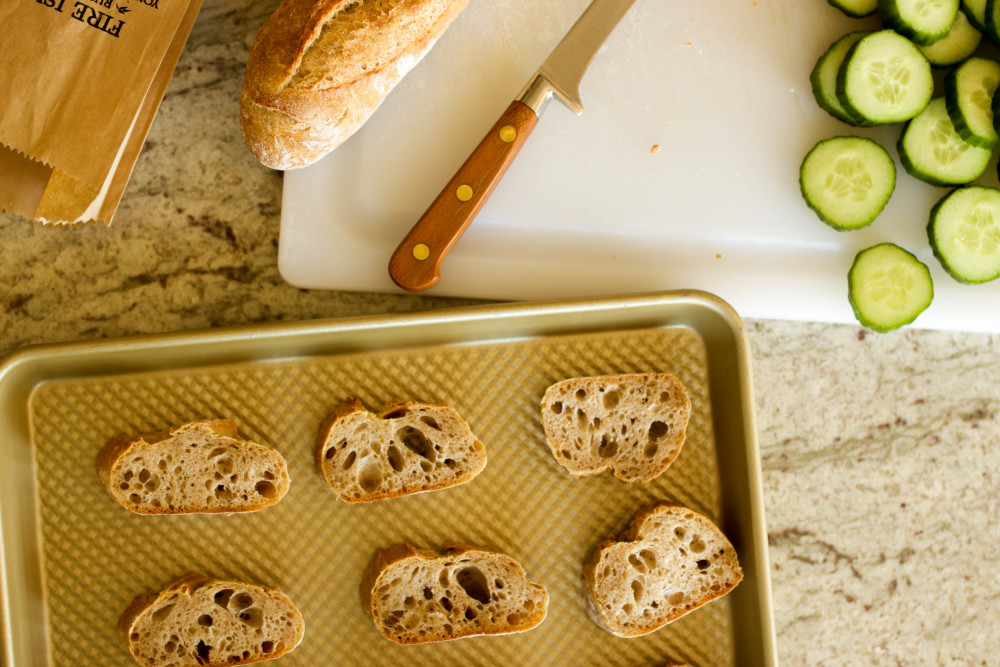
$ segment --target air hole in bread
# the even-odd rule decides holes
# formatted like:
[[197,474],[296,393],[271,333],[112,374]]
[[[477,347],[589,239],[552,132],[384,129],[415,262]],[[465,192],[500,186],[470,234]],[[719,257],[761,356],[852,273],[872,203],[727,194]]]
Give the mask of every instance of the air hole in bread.
[[216,463],[216,469],[224,475],[230,475],[233,471],[233,463],[232,459],[228,458],[219,459]]
[[127,470],[124,474],[123,476],[126,481],[130,481],[131,480],[133,476],[133,472],[131,470]]
[[262,627],[263,623],[263,613],[261,609],[256,607],[252,607],[243,611],[238,614],[239,619],[251,628],[258,629]]
[[157,465],[158,469],[162,472],[166,472],[168,465],[166,460],[162,459],[160,460],[159,460]]
[[709,567],[709,561],[705,559],[702,559],[697,561],[696,565],[699,570],[704,571]]
[[561,414],[563,410],[563,403],[559,401],[551,403],[550,408],[554,414]]
[[414,453],[433,462],[436,456],[435,450],[432,444],[420,430],[409,426],[405,426],[396,432],[395,436],[405,447]]
[[415,599],[411,596],[407,596],[404,600],[404,606],[407,608],[412,608],[415,604]]
[[622,610],[625,614],[631,614],[634,608],[634,605],[630,603],[625,603],[627,604],[623,605]]
[[668,603],[674,606],[679,605],[684,601],[685,596],[683,592],[673,592],[668,598]]
[[160,608],[153,612],[151,616],[152,620],[157,623],[162,622],[166,617],[170,615],[175,605],[171,604]]
[[706,546],[705,542],[701,540],[700,536],[695,535],[692,539],[689,546],[693,553],[699,553],[703,552]]
[[578,408],[576,412],[576,416],[579,427],[583,428],[589,421],[586,413],[582,409]]
[[270,640],[262,642],[261,647],[261,651],[266,654],[271,653],[274,649],[274,643]]
[[209,664],[209,654],[211,647],[200,640],[196,647],[196,659],[199,664]]
[[406,415],[408,411],[406,408],[400,408],[384,415],[383,419],[387,420],[400,418]]
[[274,484],[268,481],[262,481],[255,483],[255,488],[258,494],[267,499],[274,499],[277,495],[277,490]]
[[444,460],[444,464],[450,469],[454,470],[457,466],[457,462],[450,458],[448,458]]
[[628,557],[628,561],[633,568],[642,573],[647,573],[647,567],[644,561],[640,560],[637,554],[630,554]]
[[506,620],[509,625],[514,626],[521,624],[521,615],[514,613],[512,613],[507,616]]
[[130,636],[130,640],[133,642],[137,642],[140,638],[140,634],[138,633],[132,633]]
[[621,395],[618,389],[608,391],[604,394],[602,399],[604,408],[608,410],[612,409],[617,406],[621,399]]
[[164,649],[168,652],[174,652],[177,648],[177,644],[173,641],[169,641],[164,645]]
[[601,418],[599,416],[595,416],[592,421],[592,423],[595,428],[599,428],[601,426],[602,422]]
[[422,422],[433,429],[438,430],[438,431],[442,430],[440,426],[436,420],[432,417],[424,415],[420,419]]
[[350,451],[342,466],[344,470],[350,469],[353,465],[356,459],[356,454],[354,451]]
[[658,441],[670,432],[670,426],[664,422],[656,420],[651,423],[648,429],[648,434],[651,441]]
[[643,453],[646,458],[653,458],[656,454],[659,447],[658,443],[654,442],[649,442],[644,449]]
[[361,487],[366,493],[370,493],[376,490],[381,486],[382,480],[382,473],[377,464],[373,462],[370,462],[358,470],[358,482]]
[[423,595],[425,600],[429,600],[433,598],[433,592],[430,588],[425,586],[423,590]]
[[440,602],[441,606],[445,609],[445,611],[449,612],[454,608],[449,598],[445,597],[441,597]]
[[243,593],[236,597],[234,604],[235,609],[238,611],[245,609],[249,607],[253,604],[253,598],[249,594]]
[[387,450],[387,455],[388,461],[393,470],[400,473],[404,467],[404,463],[402,455],[399,449],[394,445],[390,445]]
[[566,449],[562,449],[559,453],[563,458],[572,459],[572,454],[570,450]]
[[467,567],[458,571],[456,575],[457,582],[468,595],[482,604],[487,604],[491,597],[488,583],[484,575],[480,569],[476,567]]
[[151,473],[148,469],[144,468],[139,473],[138,479],[141,484],[145,484],[150,478]]
[[224,454],[228,451],[228,447],[216,447],[209,453],[209,458],[215,458]]
[[130,486],[127,482],[122,482],[119,486],[121,490],[128,490]]
[[640,601],[644,588],[642,583],[636,579],[631,582],[631,588],[633,593],[633,597],[637,603]]
[[674,535],[679,539],[684,539],[686,535],[686,530],[682,527],[676,527],[674,530]]
[[607,434],[602,435],[600,444],[598,448],[598,456],[602,458],[610,458],[615,456],[618,451],[618,443],[610,438]]
[[494,580],[494,586],[498,589],[502,589],[504,588],[504,584],[502,580],[498,578]]
[[526,599],[524,602],[523,607],[526,611],[530,611],[529,612],[533,610],[535,605],[534,601],[530,599]]
[[587,394],[586,390],[582,388],[578,388],[575,394],[577,398],[582,400],[582,399],[586,398]]
[[141,502],[141,498],[138,494],[134,493],[129,495],[129,501],[134,504],[138,504]]
[[639,557],[646,563],[647,567],[651,570],[655,568],[657,563],[655,553],[648,549],[642,549],[639,553]]
[[475,620],[478,615],[478,611],[471,607],[467,607],[465,611],[464,615],[467,620]]
[[151,492],[155,492],[159,488],[161,481],[158,475],[152,475],[150,479],[145,483],[145,487],[146,491]]
[[213,617],[207,614],[202,614],[198,619],[198,624],[202,626],[209,627],[213,625]]
[[215,497],[220,500],[225,501],[230,501],[233,497],[233,493],[223,485],[217,485],[214,492]]

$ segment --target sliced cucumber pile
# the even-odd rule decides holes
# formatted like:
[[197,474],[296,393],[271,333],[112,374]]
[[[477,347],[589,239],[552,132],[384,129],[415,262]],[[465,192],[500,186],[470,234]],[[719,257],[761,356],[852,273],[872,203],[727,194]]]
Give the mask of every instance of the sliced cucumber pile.
[[934,84],[929,61],[910,40],[891,30],[883,30],[863,37],[850,48],[838,73],[837,96],[849,113],[872,124],[893,124],[912,119],[925,108],[933,94]]
[[[933,186],[954,187],[934,205],[926,229],[930,249],[949,277],[961,283],[983,283],[1000,278],[1000,187],[980,185],[1000,141],[1000,0],[828,0],[829,4],[851,17],[868,16],[874,4],[884,30],[850,30],[831,43],[810,72],[812,91],[818,105],[838,121],[860,128],[882,125],[900,125],[896,149],[899,162],[910,175]],[[800,190],[805,203],[822,221],[840,232],[870,226],[886,211],[897,181],[894,158],[871,138],[838,135],[815,143],[800,165]],[[911,253],[891,243],[880,243],[858,253],[848,274],[849,302],[859,323],[877,332],[887,332],[910,323],[931,303],[934,291],[929,269]]]
[[813,148],[803,161],[800,171],[800,189],[807,203],[825,223],[841,231],[857,229],[871,224],[887,204],[895,185],[895,165],[887,151],[871,139],[857,137],[836,137],[822,141]]
[[935,98],[920,115],[908,123],[898,143],[899,156],[906,171],[915,177],[934,185],[957,185],[970,183],[984,173],[992,154],[992,150],[972,145],[961,138],[953,126],[944,98]]
[[864,250],[858,253],[848,273],[849,300],[856,317],[861,324],[877,332],[886,333],[912,322],[929,306],[933,298],[933,283],[928,268],[912,254],[894,244],[882,243]]
[[990,281],[1000,277],[1000,189],[985,187],[972,186],[952,191],[933,208],[928,226],[928,235],[933,252],[947,272],[957,280],[964,283],[980,283]]

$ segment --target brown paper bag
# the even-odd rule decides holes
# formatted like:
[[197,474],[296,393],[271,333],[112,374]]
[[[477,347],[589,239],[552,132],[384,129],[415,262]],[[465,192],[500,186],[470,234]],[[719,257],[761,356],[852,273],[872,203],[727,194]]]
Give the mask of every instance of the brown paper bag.
[[0,5],[0,209],[45,222],[78,223],[94,220],[110,224],[154,116],[201,5],[201,0],[4,0]]

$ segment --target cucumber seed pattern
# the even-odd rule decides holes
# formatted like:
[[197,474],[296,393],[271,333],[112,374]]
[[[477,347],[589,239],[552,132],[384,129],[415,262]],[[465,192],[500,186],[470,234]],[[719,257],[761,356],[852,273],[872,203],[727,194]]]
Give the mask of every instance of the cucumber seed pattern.
[[991,105],[994,92],[998,84],[998,78],[991,76],[984,76],[982,80],[981,86],[973,91],[970,96],[970,100],[975,107],[985,114],[991,119],[993,115]]
[[933,143],[933,150],[936,160],[943,165],[949,165],[963,156],[972,146],[963,140],[955,130],[950,120],[942,119],[934,123],[931,130],[930,138]]
[[916,16],[920,18],[926,18],[933,15],[937,12],[947,9],[950,3],[946,0],[918,0],[915,4],[913,9]]
[[826,175],[825,186],[827,191],[833,196],[840,199],[848,198],[856,202],[864,201],[870,197],[874,186],[874,180],[861,159],[851,152],[836,159],[830,172]]
[[1000,248],[1000,225],[994,216],[990,206],[986,204],[978,204],[963,219],[956,233],[955,242],[964,251],[984,256],[996,254]]
[[901,102],[905,94],[905,89],[910,80],[910,69],[903,58],[897,56],[887,61],[873,61],[866,64],[865,71],[872,86],[874,96],[880,103],[891,106],[895,106]]
[[915,277],[912,268],[898,263],[890,267],[872,272],[869,277],[866,287],[867,296],[873,301],[877,301],[896,311],[904,311],[908,305],[907,295],[913,288],[915,284]]

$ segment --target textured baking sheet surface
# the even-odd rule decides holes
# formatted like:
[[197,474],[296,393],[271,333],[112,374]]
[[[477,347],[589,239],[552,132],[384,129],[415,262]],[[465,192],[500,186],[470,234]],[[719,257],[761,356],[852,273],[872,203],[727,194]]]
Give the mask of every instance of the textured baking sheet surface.
[[[637,509],[660,498],[678,501],[720,522],[719,477],[709,399],[706,347],[697,332],[681,327],[567,335],[393,350],[45,382],[33,392],[29,402],[35,460],[40,543],[50,659],[53,665],[131,665],[130,658],[117,642],[115,622],[135,594],[157,592],[178,576],[193,571],[279,586],[298,604],[306,622],[303,644],[275,665],[519,665],[654,665],[672,657],[703,666],[734,663],[734,608],[725,597],[642,639],[618,639],[597,628],[585,615],[581,578],[581,564],[602,539],[619,534]],[[450,540],[495,546],[521,561],[531,579],[547,586],[551,599],[547,620],[535,630],[515,635],[402,647],[383,639],[360,607],[359,580],[375,549],[403,541],[433,549]],[[111,435],[156,430],[191,419],[221,416],[235,420],[243,436],[276,448],[286,457],[292,481],[288,495],[275,506],[245,515],[136,516],[117,505],[97,483],[93,456]],[[331,403],[356,394],[372,409],[393,398],[446,402],[462,412],[487,449],[488,463],[484,472],[466,486],[352,507],[325,488],[313,465],[313,438]],[[685,446],[669,471],[648,486],[624,484],[609,475],[573,480],[554,460],[544,442],[537,406],[550,383],[573,376],[642,371],[672,371],[687,385],[693,409]]]

